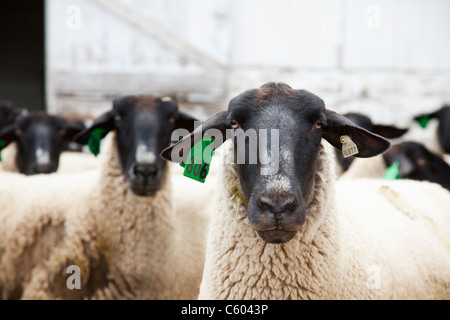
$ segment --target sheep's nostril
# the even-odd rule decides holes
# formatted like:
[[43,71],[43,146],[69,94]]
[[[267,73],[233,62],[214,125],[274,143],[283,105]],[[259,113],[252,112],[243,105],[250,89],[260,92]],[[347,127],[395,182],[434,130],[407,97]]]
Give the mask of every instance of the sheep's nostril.
[[158,170],[157,166],[154,164],[136,164],[134,168],[134,172],[137,176],[146,177],[150,177],[156,175],[156,174]]
[[281,217],[283,214],[296,208],[297,204],[297,198],[292,194],[288,194],[280,196],[273,196],[261,195],[258,199],[258,206],[262,209],[267,209],[277,217]]

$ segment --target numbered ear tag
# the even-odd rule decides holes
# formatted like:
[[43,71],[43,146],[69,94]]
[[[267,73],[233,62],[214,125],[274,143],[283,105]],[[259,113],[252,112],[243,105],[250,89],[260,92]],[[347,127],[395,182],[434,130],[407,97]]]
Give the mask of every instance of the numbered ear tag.
[[340,140],[343,145],[342,147],[342,151],[344,158],[347,158],[351,156],[355,155],[359,153],[358,149],[356,145],[351,139],[349,136],[345,135],[340,137]]
[[97,157],[97,156],[100,152],[100,143],[102,138],[105,131],[103,128],[97,128],[93,130],[92,131],[88,139],[88,147],[90,151],[93,155]]
[[170,97],[162,97],[161,100],[163,102],[168,102],[172,101],[172,98]]
[[206,136],[203,136],[202,140],[198,142],[192,147],[190,151],[187,159],[187,163],[182,163],[179,165],[185,168],[183,175],[194,180],[204,183],[209,172],[211,162],[214,152],[210,145],[214,142],[214,138]]
[[[0,140],[0,152],[5,146],[5,142],[4,140]],[[0,162],[2,162],[1,151],[0,153]]]
[[422,129],[425,129],[427,126],[430,120],[430,116],[426,115],[426,116],[421,117],[417,119],[417,122]]
[[397,161],[396,160],[393,164],[386,169],[383,175],[383,179],[386,180],[395,180],[399,178],[399,162]]

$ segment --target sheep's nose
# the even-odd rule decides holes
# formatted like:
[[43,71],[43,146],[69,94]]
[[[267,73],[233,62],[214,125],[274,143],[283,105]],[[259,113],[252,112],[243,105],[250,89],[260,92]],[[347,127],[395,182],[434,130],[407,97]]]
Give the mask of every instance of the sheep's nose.
[[134,168],[134,173],[138,176],[147,178],[156,175],[156,174],[158,170],[157,166],[154,164],[136,164]]
[[53,167],[50,163],[46,163],[44,164],[39,164],[35,165],[34,170],[36,174],[48,174],[53,172],[57,170],[54,170],[54,165]]
[[294,194],[289,193],[289,194],[280,195],[274,196],[264,195],[260,195],[258,199],[258,206],[263,210],[268,210],[273,214],[275,218],[279,219],[284,217],[288,213],[292,211],[296,208],[298,203],[297,198]]

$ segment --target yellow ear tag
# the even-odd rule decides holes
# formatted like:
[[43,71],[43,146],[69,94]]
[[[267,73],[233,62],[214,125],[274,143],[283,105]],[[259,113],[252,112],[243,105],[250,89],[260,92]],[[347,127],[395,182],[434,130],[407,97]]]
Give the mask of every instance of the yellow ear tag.
[[170,97],[165,97],[161,98],[161,101],[164,102],[168,102],[172,101],[172,98]]
[[345,135],[340,137],[340,140],[343,145],[342,147],[342,151],[344,158],[347,158],[351,156],[355,155],[359,153],[358,149],[356,145],[351,139],[349,136]]

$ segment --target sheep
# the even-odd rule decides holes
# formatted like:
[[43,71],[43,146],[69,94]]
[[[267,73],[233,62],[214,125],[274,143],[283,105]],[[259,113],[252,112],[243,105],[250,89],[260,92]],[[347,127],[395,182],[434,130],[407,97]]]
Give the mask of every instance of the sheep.
[[[344,116],[359,126],[369,131],[389,139],[395,139],[400,137],[404,135],[408,130],[407,128],[399,128],[393,125],[385,125],[373,123],[370,117],[364,114],[355,112],[351,112],[344,114]],[[336,149],[335,151],[337,163],[336,173],[339,176],[346,172],[352,163],[355,158],[352,156],[348,157],[344,157],[341,151]]]
[[[450,242],[448,238],[450,197],[447,191],[435,184],[411,181],[364,181],[352,183],[344,180],[335,197],[334,158],[327,141],[336,148],[341,148],[341,138],[346,135],[356,144],[359,157],[372,157],[387,150],[390,145],[389,141],[354,124],[341,115],[326,109],[323,101],[313,94],[303,90],[295,90],[283,83],[267,83],[260,88],[246,91],[230,101],[228,111],[220,112],[208,119],[188,136],[162,151],[161,157],[170,161],[186,163],[186,150],[205,133],[215,138],[213,149],[217,148],[229,137],[226,153],[233,158],[244,157],[244,163],[223,165],[217,184],[214,207],[207,241],[206,258],[199,299],[413,299],[450,298]],[[271,149],[276,140],[263,139],[263,131],[259,131],[258,151],[264,154],[271,150],[271,161],[249,163],[251,147],[250,130],[266,129],[279,138],[279,148]],[[269,163],[275,162],[279,156],[277,172],[268,170]],[[407,204],[409,199],[420,206],[410,208]],[[367,182],[370,188],[365,188],[362,182]]]
[[49,174],[57,171],[59,164],[59,158],[67,142],[71,141],[75,135],[82,131],[85,127],[83,123],[78,121],[68,121],[62,117],[48,114],[49,113],[36,111],[23,114],[17,115],[12,123],[0,130],[0,151],[2,151],[2,170],[21,173],[26,175],[43,174]]
[[423,145],[419,143],[410,141],[406,141],[394,145],[382,155],[377,156],[370,159],[356,159],[348,171],[343,174],[339,179],[375,178],[389,178],[384,175],[387,168],[392,166],[396,161],[398,164],[398,173],[392,178],[405,179],[409,179],[421,181],[427,181],[437,183],[448,190],[450,190],[450,166],[441,156],[430,151]]
[[437,119],[437,128],[432,129],[437,135],[438,146],[438,150],[443,153],[450,154],[450,105],[443,105],[440,109],[430,113],[426,114],[422,114],[414,117],[415,121],[419,122],[426,121],[421,125],[425,128],[428,124],[428,121],[432,119]]
[[[83,145],[87,143],[95,150],[99,138],[104,138],[99,157],[99,170],[53,175],[37,175],[29,177],[10,173],[1,174],[0,196],[0,296],[4,299],[197,299],[202,273],[209,216],[205,213],[209,204],[198,194],[189,194],[195,181],[173,188],[168,163],[157,156],[162,149],[169,145],[171,132],[177,127],[192,131],[195,119],[179,111],[176,102],[167,97],[143,96],[127,96],[114,100],[113,109],[100,116],[90,127],[76,136],[75,140]],[[81,280],[80,289],[69,290],[67,283],[71,266],[76,266],[80,269]],[[196,212],[178,205],[178,198],[189,200],[192,207],[206,210]],[[182,194],[173,194],[172,189],[176,190]]]

